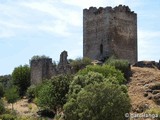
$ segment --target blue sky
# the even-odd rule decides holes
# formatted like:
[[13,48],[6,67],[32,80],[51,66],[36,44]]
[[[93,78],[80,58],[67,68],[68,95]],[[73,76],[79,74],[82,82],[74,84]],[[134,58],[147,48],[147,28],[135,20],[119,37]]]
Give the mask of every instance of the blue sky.
[[103,7],[110,6],[114,7],[120,4],[124,5],[128,5],[132,11],[135,11],[138,15],[138,60],[154,60],[159,61],[160,57],[160,48],[159,50],[160,42],[160,4],[160,0],[153,0],[155,1],[147,0],[0,0],[0,57],[1,55],[0,64],[0,75],[8,74],[12,73],[14,68],[20,65],[29,64],[29,60],[32,56],[37,55],[45,55],[50,57],[54,60],[58,62],[60,53],[64,50],[68,50],[68,58],[73,58],[82,57],[83,47],[83,24],[83,9],[92,6],[99,7]]

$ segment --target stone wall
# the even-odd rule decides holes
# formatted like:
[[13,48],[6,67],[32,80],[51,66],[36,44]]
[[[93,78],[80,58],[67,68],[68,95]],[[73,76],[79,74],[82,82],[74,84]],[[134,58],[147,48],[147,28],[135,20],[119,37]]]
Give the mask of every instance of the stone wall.
[[97,9],[96,7],[91,7],[88,9],[84,9],[83,12],[83,55],[84,57],[88,57],[94,60],[103,60],[113,55],[120,59],[124,59],[128,60],[131,64],[135,63],[137,60],[137,14],[130,10],[129,7],[120,5],[117,7],[113,8],[109,7],[103,8],[101,7]]
[[30,64],[31,68],[31,84],[37,84],[41,83],[44,79],[47,79],[52,78],[50,77],[57,74],[56,69],[53,65],[52,60],[51,58],[41,58],[43,59],[31,60]]
[[58,65],[58,66],[53,65],[52,60],[51,58],[42,58],[34,60],[31,60],[30,64],[31,68],[31,84],[36,84],[34,85],[41,83],[42,83],[42,81],[46,79],[50,79],[52,76],[60,74],[67,74],[71,73],[72,70],[71,69],[70,65],[68,64],[67,57],[68,56],[66,51],[63,51],[60,56],[60,61]]

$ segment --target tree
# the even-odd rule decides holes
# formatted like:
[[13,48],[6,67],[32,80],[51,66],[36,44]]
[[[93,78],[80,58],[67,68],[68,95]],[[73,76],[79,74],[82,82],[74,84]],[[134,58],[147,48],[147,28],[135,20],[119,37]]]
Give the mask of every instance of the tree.
[[89,73],[87,72],[93,71],[91,72],[96,72],[100,73],[106,78],[112,78],[110,77],[114,78],[110,80],[115,83],[122,84],[126,82],[126,79],[124,77],[122,72],[116,69],[115,68],[114,66],[106,65],[101,65],[103,66],[97,65],[92,66],[94,65],[90,65],[88,66],[84,69],[80,70],[78,73],[78,75],[83,75],[83,76],[87,74]]
[[[112,81],[119,81],[121,80],[118,80],[123,78],[123,74],[117,73],[114,67],[106,66],[108,67],[103,68],[100,66],[95,66],[96,68],[89,66],[89,69],[85,68],[86,69],[79,72],[74,78],[69,87],[69,91],[67,97],[69,98],[63,108],[66,118],[66,120],[102,120],[106,119],[113,120],[123,120],[124,118],[124,114],[130,111],[130,100],[127,93],[127,87],[118,83]],[[116,76],[111,76],[111,75],[115,75]]]
[[129,62],[127,60],[117,59],[113,59],[111,58],[109,59],[104,63],[111,66],[113,66],[117,69],[121,71],[124,75],[124,76],[128,81],[129,79],[129,78],[131,75],[131,68]]
[[7,102],[12,104],[12,111],[13,109],[13,104],[18,100],[19,96],[18,88],[15,86],[12,87],[6,90],[5,95],[4,95],[7,100]]
[[61,109],[64,103],[65,105],[66,101],[66,94],[68,93],[70,81],[72,80],[72,76],[66,75],[58,75],[60,76],[56,76],[42,84],[41,88],[39,90],[38,95],[37,99],[38,97],[38,106],[42,107],[42,108],[51,110],[55,112],[55,114],[60,107]]
[[0,114],[2,114],[5,110],[4,104],[2,99],[0,99]]
[[129,112],[131,107],[129,98],[127,93],[124,93],[120,85],[114,84],[107,82],[100,82],[102,83],[97,83],[88,85],[81,90],[77,95],[75,98],[70,98],[68,101],[64,106],[64,111],[66,118],[66,120],[124,120],[125,118],[124,114]]
[[23,65],[25,66],[20,65],[20,66],[15,68],[12,73],[13,84],[18,87],[20,92],[19,91],[20,96],[23,96],[25,93],[27,89],[30,85],[30,67],[27,65]]
[[6,88],[10,86],[11,84],[11,79],[12,79],[11,75],[3,75],[1,76],[0,77],[0,82],[3,86],[4,87]]
[[70,60],[70,62],[71,66],[75,73],[79,71],[79,70],[84,68],[88,65],[91,65],[91,61],[92,63],[91,59],[87,58],[78,58],[75,60]]
[[3,97],[4,93],[4,88],[2,84],[0,82],[0,98]]

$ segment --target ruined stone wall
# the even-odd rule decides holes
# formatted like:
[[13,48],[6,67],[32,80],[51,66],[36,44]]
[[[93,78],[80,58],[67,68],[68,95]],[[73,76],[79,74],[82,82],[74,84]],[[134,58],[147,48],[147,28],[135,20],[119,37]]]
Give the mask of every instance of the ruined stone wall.
[[42,83],[42,81],[46,79],[50,79],[53,76],[60,74],[70,74],[72,70],[71,71],[71,67],[68,63],[67,58],[68,54],[67,56],[67,51],[63,51],[60,56],[60,61],[58,65],[59,66],[53,65],[52,60],[51,58],[40,58],[35,60],[31,60],[30,64],[31,68],[31,84],[35,84],[36,85],[40,83]]
[[135,63],[137,60],[137,15],[128,8],[130,7],[120,5],[120,6],[113,8],[109,7],[103,8],[101,7],[98,9],[94,7],[90,7],[89,9],[84,9],[83,12],[83,55],[84,57],[88,57],[92,59],[103,60],[107,58],[112,55],[114,55],[121,59],[126,59],[131,63]]
[[52,59],[50,58],[41,58],[43,59],[31,60],[30,64],[31,68],[31,84],[37,84],[42,83],[43,80],[51,78],[51,76],[56,75],[57,73],[55,67],[53,66]]

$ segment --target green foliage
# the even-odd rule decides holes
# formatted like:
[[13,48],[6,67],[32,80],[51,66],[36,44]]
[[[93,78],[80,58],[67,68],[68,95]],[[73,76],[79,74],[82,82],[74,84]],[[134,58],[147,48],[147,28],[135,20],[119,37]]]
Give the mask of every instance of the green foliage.
[[129,62],[127,60],[115,59],[110,58],[110,59],[107,60],[105,64],[107,64],[111,66],[113,66],[117,69],[121,71],[123,74],[124,72],[124,76],[126,79],[130,79],[129,78],[131,74],[131,71]]
[[81,69],[85,68],[87,65],[91,65],[91,61],[92,63],[91,59],[87,58],[78,58],[75,60],[70,60],[70,63],[74,71],[77,72]]
[[48,80],[47,82],[43,84],[39,92],[38,91],[37,103],[39,107],[43,107],[44,109],[48,109],[53,108],[54,105],[51,103],[54,103],[54,94],[53,87],[55,86],[53,86],[51,81]]
[[20,66],[15,68],[12,73],[13,84],[18,87],[20,92],[19,91],[20,96],[23,96],[25,93],[27,89],[30,85],[30,67],[27,65],[23,65],[25,66],[20,65]]
[[2,99],[0,99],[0,114],[4,113],[5,109],[4,104]]
[[160,108],[152,108],[148,110],[145,112],[148,114],[156,115],[154,117],[157,119],[155,120],[160,120]]
[[126,80],[123,75],[119,70],[115,69],[115,67],[108,65],[98,66],[100,65],[96,65],[92,66],[94,65],[90,65],[88,66],[84,69],[79,71],[78,73],[79,75],[83,75],[83,76],[87,74],[88,74],[89,71],[97,72],[102,74],[105,78],[113,78],[111,79],[109,80],[114,83],[123,84],[125,81],[126,83]]
[[51,80],[46,80],[46,82],[42,84],[42,85],[39,90],[37,98],[38,106],[39,106],[45,109],[48,109],[56,111],[58,107],[62,107],[65,102],[66,104],[66,94],[68,93],[70,81],[72,80],[72,76],[64,75],[54,76]]
[[32,86],[28,87],[26,94],[27,98],[30,100],[34,99],[36,95],[36,86],[34,85],[30,85]]
[[34,60],[45,59],[50,57],[44,55],[40,56],[38,55],[36,55],[32,57],[31,60],[31,61]]
[[66,118],[66,120],[124,120],[125,118],[124,114],[129,112],[131,107],[129,98],[127,94],[122,91],[121,86],[116,84],[112,84],[108,82],[102,82],[100,83],[90,84],[85,87],[79,92],[78,91],[77,97],[73,98],[70,98],[66,104],[65,103],[64,107]]
[[15,87],[12,87],[8,89],[5,91],[5,95],[4,95],[8,103],[12,103],[12,111],[13,109],[13,103],[14,103],[19,99],[19,95],[18,88],[14,86]]
[[2,75],[4,76],[0,76],[0,82],[3,86],[4,87],[6,88],[10,86],[11,84],[11,79],[12,79],[11,75]]
[[2,114],[4,115],[0,115],[0,119],[5,120],[16,120],[16,116],[11,114]]
[[76,75],[71,83],[69,87],[70,87],[69,91],[67,97],[68,95],[68,98],[76,97],[79,92],[86,86],[90,84],[93,84],[102,82],[106,80],[102,74],[94,72],[89,72],[88,74],[84,75]]
[[0,98],[2,98],[4,94],[4,88],[2,84],[0,82]]

